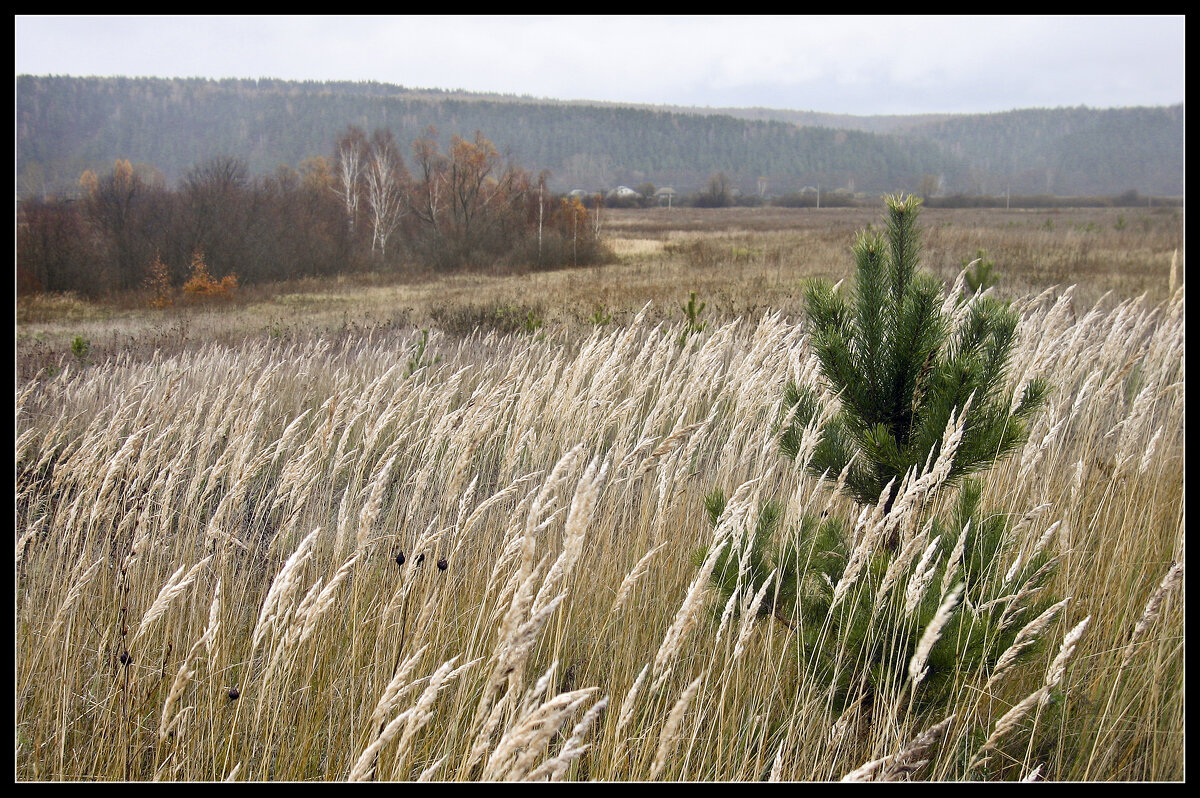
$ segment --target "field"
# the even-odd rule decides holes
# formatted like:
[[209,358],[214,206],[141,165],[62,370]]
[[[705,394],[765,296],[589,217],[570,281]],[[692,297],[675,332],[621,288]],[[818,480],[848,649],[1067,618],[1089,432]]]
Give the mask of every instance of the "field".
[[[125,354],[139,358],[188,350],[211,342],[236,343],[253,336],[289,340],[313,336],[340,337],[370,329],[411,331],[432,325],[461,335],[479,324],[486,330],[512,331],[533,312],[547,333],[562,332],[575,339],[591,330],[591,318],[602,308],[617,323],[628,323],[650,302],[649,317],[673,322],[693,290],[706,305],[706,317],[724,321],[778,310],[797,320],[802,312],[802,281],[811,277],[845,278],[852,273],[849,247],[856,232],[881,220],[876,209],[735,209],[605,210],[601,223],[620,262],[600,267],[509,275],[348,275],[333,281],[308,280],[261,289],[248,287],[234,304],[216,307],[147,309],[143,296],[95,304],[63,294],[21,301],[17,308],[16,354],[21,378],[77,361],[70,346],[77,335],[89,342],[91,361]],[[1182,213],[1178,207],[1059,210],[924,210],[925,266],[951,284],[964,264],[983,249],[1000,277],[996,292],[1012,297],[1075,284],[1077,307],[1090,307],[1110,290],[1114,299],[1145,296],[1152,304],[1167,299],[1172,253],[1182,254]]]
[[[1012,386],[1042,374],[1054,387],[1024,446],[985,475],[983,503],[1010,524],[982,588],[1000,597],[991,608],[966,602],[956,622],[1019,626],[1020,658],[1002,657],[980,670],[933,662],[949,672],[936,699],[918,693],[924,644],[868,670],[857,653],[889,641],[843,635],[834,613],[805,630],[754,611],[777,599],[741,576],[729,602],[719,601],[710,576],[720,550],[742,552],[769,498],[780,503],[779,535],[794,535],[807,517],[857,518],[856,543],[874,523],[908,528],[915,554],[902,575],[844,571],[846,604],[880,607],[879,629],[904,627],[931,645],[950,633],[906,615],[905,592],[940,609],[957,591],[953,566],[916,559],[938,549],[925,518],[948,513],[958,494],[949,486],[918,507],[862,508],[779,452],[777,426],[786,381],[820,385],[801,300],[805,278],[851,276],[850,240],[878,211],[606,211],[602,224],[620,261],[600,268],[508,275],[376,275],[246,290],[229,304],[149,310],[135,296],[95,303],[61,295],[18,303],[16,335],[15,775],[18,780],[927,780],[1182,780],[1184,776],[1184,311],[1182,227],[1179,210],[924,211],[924,266],[950,283],[981,248],[1001,276],[994,290],[1021,312]],[[1041,596],[1004,592],[1026,561],[1054,562]],[[797,639],[807,635],[840,667],[830,674]],[[716,487],[730,498],[713,524],[704,499]],[[689,318],[684,307],[693,291],[705,310]]]

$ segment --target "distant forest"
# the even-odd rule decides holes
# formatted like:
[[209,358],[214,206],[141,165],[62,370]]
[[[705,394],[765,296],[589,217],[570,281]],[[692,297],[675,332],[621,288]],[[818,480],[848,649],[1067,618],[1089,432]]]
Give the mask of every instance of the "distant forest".
[[860,117],[758,108],[722,110],[553,101],[537,98],[412,89],[382,83],[20,76],[16,78],[17,196],[71,195],[84,171],[107,172],[119,158],[158,172],[166,184],[176,184],[196,165],[217,157],[242,158],[253,174],[270,174],[282,165],[298,169],[308,158],[331,158],[333,143],[348,126],[390,129],[398,142],[415,141],[435,127],[444,146],[454,134],[468,140],[481,130],[511,162],[535,173],[549,172],[548,189],[602,191],[621,185],[672,187],[682,194],[702,189],[719,173],[742,193],[784,196],[811,186],[851,192],[926,191],[933,184],[938,194],[985,194],[1114,195],[1130,191],[1162,196],[1183,194],[1183,106],[1109,109],[1071,108],[1019,110],[993,114]]

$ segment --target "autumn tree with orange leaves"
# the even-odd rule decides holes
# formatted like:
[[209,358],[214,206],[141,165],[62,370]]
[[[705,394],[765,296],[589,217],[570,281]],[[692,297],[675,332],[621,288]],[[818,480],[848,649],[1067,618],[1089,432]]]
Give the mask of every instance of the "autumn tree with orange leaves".
[[412,224],[410,229],[414,251],[424,262],[436,268],[475,267],[493,268],[510,262],[536,266],[560,266],[596,262],[603,249],[590,225],[580,223],[577,210],[565,202],[548,202],[545,190],[546,173],[536,177],[502,157],[492,142],[477,131],[472,141],[454,135],[445,154],[438,147],[436,129],[431,129],[413,144],[414,172],[407,197]]

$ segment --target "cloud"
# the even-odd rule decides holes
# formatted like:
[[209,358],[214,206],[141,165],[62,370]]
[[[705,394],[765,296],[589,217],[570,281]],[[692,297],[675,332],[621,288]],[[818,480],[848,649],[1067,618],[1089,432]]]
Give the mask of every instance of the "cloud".
[[1171,104],[1183,101],[1184,47],[1183,16],[1121,17],[641,16],[486,16],[288,17],[17,17],[16,71],[36,74],[267,77],[306,80],[371,80],[421,88],[459,89],[571,99],[721,106],[767,106],[850,113],[982,112],[1034,106]]

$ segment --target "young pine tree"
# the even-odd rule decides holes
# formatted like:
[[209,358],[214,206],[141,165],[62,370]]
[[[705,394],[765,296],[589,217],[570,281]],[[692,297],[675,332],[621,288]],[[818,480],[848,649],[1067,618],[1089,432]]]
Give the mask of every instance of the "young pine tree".
[[[921,200],[911,196],[885,197],[887,216],[884,235],[864,231],[855,241],[856,284],[848,297],[822,281],[807,290],[808,315],[821,375],[838,398],[839,408],[822,428],[808,470],[835,478],[848,468],[845,485],[858,503],[875,504],[891,483],[884,510],[890,510],[905,474],[937,458],[948,421],[970,402],[964,434],[953,460],[948,483],[988,467],[1024,442],[1029,419],[1043,403],[1049,386],[1039,378],[1029,382],[1015,406],[1006,388],[1008,368],[1016,338],[1017,314],[995,298],[979,295],[945,312],[941,281],[918,269],[921,246],[916,222]],[[795,458],[804,429],[820,411],[815,392],[790,384],[785,398],[792,416],[781,440],[784,455]]]
[[[771,598],[756,610],[760,618],[774,618],[795,633],[805,677],[830,683],[837,704],[903,686],[907,668],[953,584],[964,591],[935,644],[922,654],[926,667],[916,699],[923,706],[946,700],[956,674],[990,672],[1026,622],[1053,603],[1040,593],[1054,569],[1054,560],[1040,552],[1021,563],[1006,516],[982,509],[983,482],[966,476],[985,469],[1026,440],[1028,420],[1043,402],[1049,386],[1039,378],[1028,383],[1015,403],[1006,383],[1018,318],[1005,304],[983,295],[945,300],[941,282],[918,269],[920,243],[916,223],[920,200],[899,196],[886,198],[887,222],[885,234],[862,233],[855,242],[856,286],[847,298],[825,283],[808,291],[808,312],[821,374],[837,398],[827,413],[816,391],[790,383],[785,393],[786,416],[780,440],[781,451],[794,460],[814,419],[825,419],[807,463],[811,473],[833,480],[845,476],[845,487],[859,504],[892,506],[907,472],[925,469],[937,459],[949,420],[963,418],[963,432],[943,485],[961,483],[957,504],[947,519],[928,518],[928,548],[923,558],[897,551],[897,538],[871,551],[855,588],[836,599],[855,547],[847,520],[805,514],[789,528],[781,528],[782,506],[769,499],[760,506],[756,526],[737,551],[722,552],[711,575],[723,603],[740,591],[754,596],[763,587]],[[724,494],[716,489],[705,500],[714,526],[726,507]],[[891,583],[890,593],[874,591]]]

